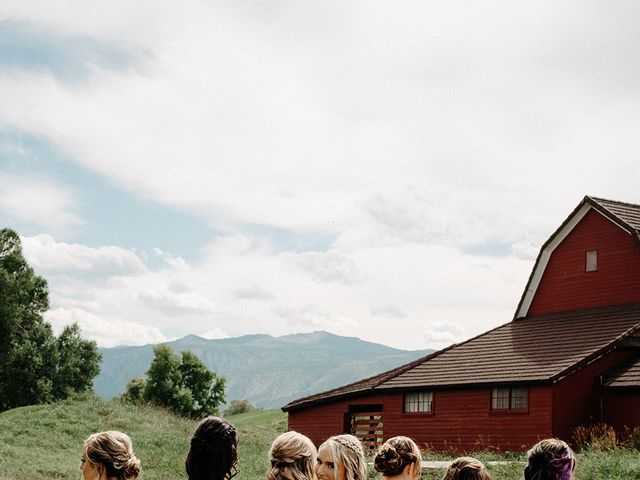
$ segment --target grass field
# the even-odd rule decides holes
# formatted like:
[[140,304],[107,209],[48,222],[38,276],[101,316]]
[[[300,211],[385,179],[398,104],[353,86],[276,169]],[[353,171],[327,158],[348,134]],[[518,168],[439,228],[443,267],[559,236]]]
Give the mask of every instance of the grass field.
[[[143,471],[141,476],[143,480],[167,480],[185,477],[183,464],[190,438],[196,422],[177,417],[163,410],[146,406],[124,405],[116,401],[105,401],[92,397],[70,400],[49,405],[29,406],[0,413],[0,480],[81,479],[79,467],[83,440],[93,432],[111,429],[123,430],[132,437],[136,454],[142,462]],[[240,471],[237,480],[265,479],[268,449],[273,438],[286,429],[286,415],[278,410],[260,410],[228,418],[238,428],[240,436]],[[640,452],[621,449],[609,453],[589,452],[578,455],[577,480],[640,480]],[[473,455],[484,461],[508,461],[507,465],[489,465],[494,480],[521,480],[524,458],[522,454],[500,455],[489,453],[477,453]],[[444,470],[424,470],[422,476],[424,480],[440,480]],[[440,460],[448,457],[425,452],[425,460]]]

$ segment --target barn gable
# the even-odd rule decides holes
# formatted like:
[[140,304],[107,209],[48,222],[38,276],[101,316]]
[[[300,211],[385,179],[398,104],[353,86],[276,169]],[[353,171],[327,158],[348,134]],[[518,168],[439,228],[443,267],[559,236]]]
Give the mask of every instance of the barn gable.
[[[586,196],[578,206],[542,247],[517,308],[515,319],[520,319],[529,315],[605,305],[622,304],[640,301],[640,206]],[[597,262],[590,269],[589,261]]]

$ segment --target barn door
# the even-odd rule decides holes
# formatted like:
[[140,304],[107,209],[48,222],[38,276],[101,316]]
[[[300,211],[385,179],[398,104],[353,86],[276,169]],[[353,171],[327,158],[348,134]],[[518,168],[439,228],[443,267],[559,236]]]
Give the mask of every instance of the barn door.
[[380,446],[384,441],[383,426],[383,418],[382,405],[359,405],[350,407],[350,433],[358,438],[362,443],[365,450],[373,450]]

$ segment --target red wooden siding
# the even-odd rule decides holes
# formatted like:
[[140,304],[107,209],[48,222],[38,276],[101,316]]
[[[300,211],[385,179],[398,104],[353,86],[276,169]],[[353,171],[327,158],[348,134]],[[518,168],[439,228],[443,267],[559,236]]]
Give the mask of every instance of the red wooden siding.
[[[640,250],[630,235],[597,212],[591,209],[552,254],[546,267],[542,278],[527,315],[573,310],[608,305],[617,305],[640,301]],[[597,250],[598,263],[596,272],[585,272],[585,259],[587,250]]]
[[289,412],[289,428],[308,435],[317,445],[333,434],[344,433],[344,417],[350,405],[383,403],[383,439],[398,435],[407,435],[423,446],[427,445],[436,450],[470,451],[490,447],[498,447],[503,450],[523,450],[534,444],[537,440],[551,435],[552,429],[551,405],[552,401],[552,388],[542,386],[529,388],[529,410],[524,413],[494,413],[490,411],[490,389],[434,391],[434,414],[403,414],[403,394],[395,392],[384,395],[375,395],[349,400],[338,401],[322,405]]
[[601,414],[601,395],[602,391],[599,385],[599,376],[630,354],[623,351],[615,351],[596,361],[555,384],[553,391],[554,402],[553,415],[553,435],[567,441],[571,441],[573,430],[580,425],[584,426],[602,421]]
[[[313,407],[308,407],[300,410],[290,411],[288,414],[288,424],[289,430],[295,430],[307,436],[317,445],[321,443],[326,439],[331,436],[344,433],[349,433],[347,427],[348,419],[344,417],[349,415],[349,406],[376,404],[384,404],[390,396],[387,394],[379,394],[350,400],[352,401],[339,401],[328,403]],[[383,425],[386,420],[385,415],[387,411],[387,405],[384,405],[384,410],[382,411],[383,421]]]
[[619,432],[624,431],[625,427],[632,428],[640,425],[640,391],[610,390],[605,392],[604,397],[604,416],[605,422],[613,427]]

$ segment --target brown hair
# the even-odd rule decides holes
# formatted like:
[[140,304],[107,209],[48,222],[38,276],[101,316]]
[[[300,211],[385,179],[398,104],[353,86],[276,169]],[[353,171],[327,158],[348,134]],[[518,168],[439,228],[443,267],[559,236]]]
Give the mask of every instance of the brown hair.
[[486,469],[483,463],[476,459],[471,457],[459,457],[452,462],[442,480],[492,480],[491,476]]
[[317,450],[309,438],[295,431],[289,431],[278,436],[273,442],[270,449],[269,456],[271,467],[267,474],[267,480],[315,480],[315,473]]
[[107,477],[112,477],[122,480],[132,480],[138,477],[140,470],[140,461],[133,453],[131,440],[128,435],[118,431],[107,431],[93,434],[86,439],[84,443],[84,448],[85,454],[83,459],[105,469]]
[[237,454],[238,434],[234,426],[225,420],[217,417],[210,416],[198,423],[190,442],[190,448],[185,463],[186,472],[189,480],[221,480],[233,478],[237,473],[238,452]]
[[374,468],[384,476],[390,477],[401,474],[407,465],[413,464],[421,461],[421,456],[419,448],[414,441],[405,436],[397,436],[389,439],[380,447],[376,454],[374,461]]

